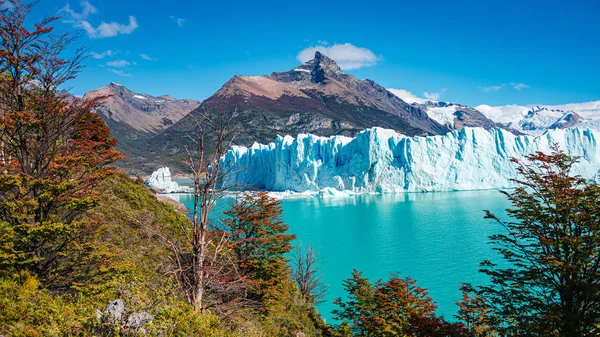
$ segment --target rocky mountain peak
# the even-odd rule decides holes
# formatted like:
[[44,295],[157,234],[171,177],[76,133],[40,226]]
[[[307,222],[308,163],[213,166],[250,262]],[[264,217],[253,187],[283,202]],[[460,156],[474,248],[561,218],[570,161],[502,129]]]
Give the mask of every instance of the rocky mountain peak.
[[338,66],[336,62],[318,51],[316,51],[314,59],[312,61],[315,70],[321,71],[325,74],[332,74],[339,75],[344,74],[340,67]]
[[314,58],[287,72],[276,72],[272,73],[271,77],[279,82],[294,83],[326,83],[330,80],[336,80],[345,75],[345,74],[333,59],[330,58],[316,50]]

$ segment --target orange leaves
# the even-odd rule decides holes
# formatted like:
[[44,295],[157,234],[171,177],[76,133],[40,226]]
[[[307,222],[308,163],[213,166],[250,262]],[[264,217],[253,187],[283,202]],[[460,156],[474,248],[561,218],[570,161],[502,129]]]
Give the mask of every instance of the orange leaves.
[[427,336],[431,337],[438,336],[465,336],[461,325],[448,323],[443,319],[435,315],[436,306],[425,289],[416,286],[416,281],[410,278],[402,278],[392,275],[387,282],[380,280],[373,286],[359,271],[354,270],[350,279],[344,281],[344,287],[348,293],[348,300],[337,299],[335,303],[341,308],[333,312],[339,319],[352,323],[352,329],[357,335],[368,336]]
[[[57,17],[43,19],[31,30],[24,26],[32,5],[13,0],[13,7],[0,11],[0,146],[0,166],[3,172],[0,184],[0,220],[16,238],[6,250],[0,247],[0,265],[4,265],[8,271],[30,270],[47,286],[60,287],[67,286],[76,278],[84,277],[94,251],[88,240],[98,226],[82,217],[85,212],[96,205],[98,197],[95,187],[114,170],[105,166],[121,158],[120,153],[113,149],[115,142],[103,121],[90,110],[101,98],[90,100],[70,99],[57,90],[68,80],[74,78],[82,67],[81,62],[84,58],[84,50],[78,49],[72,58],[60,57],[74,39],[67,35],[49,37],[51,24]],[[1,256],[18,256],[19,260],[6,263]]]
[[279,298],[278,294],[284,285],[289,282],[289,269],[285,255],[292,250],[290,243],[296,236],[284,233],[289,229],[287,225],[283,223],[281,216],[282,212],[279,201],[271,197],[265,192],[244,194],[241,198],[231,205],[231,210],[226,212],[226,226],[230,241],[233,246],[241,272],[254,287],[256,292],[255,296],[269,306],[276,305]]

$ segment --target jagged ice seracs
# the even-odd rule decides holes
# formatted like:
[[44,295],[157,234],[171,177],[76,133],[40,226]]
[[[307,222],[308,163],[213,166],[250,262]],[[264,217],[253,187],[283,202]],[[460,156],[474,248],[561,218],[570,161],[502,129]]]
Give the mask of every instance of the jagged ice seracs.
[[464,128],[442,136],[408,137],[391,130],[380,128],[371,128],[357,134],[355,138],[341,136],[321,137],[302,133],[295,138],[278,136],[275,142],[265,145],[256,143],[250,148],[234,146],[221,159],[221,165],[230,165],[233,173],[224,180],[223,184],[250,189],[301,192],[331,190],[346,191],[356,193],[383,192],[413,192],[488,189],[514,187],[515,183],[511,179],[519,178],[510,157],[522,158],[526,155],[539,151],[550,154],[553,142],[570,155],[579,156],[580,160],[573,172],[587,178],[600,179],[600,150],[598,143],[600,132],[581,128],[550,130],[539,136],[517,136],[503,129]]

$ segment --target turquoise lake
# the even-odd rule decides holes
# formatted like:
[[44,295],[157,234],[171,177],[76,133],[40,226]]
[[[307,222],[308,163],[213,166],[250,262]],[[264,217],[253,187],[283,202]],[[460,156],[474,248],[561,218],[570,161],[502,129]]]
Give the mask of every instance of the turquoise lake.
[[[486,282],[486,278],[478,272],[480,262],[485,259],[499,260],[489,243],[488,235],[503,232],[500,225],[483,219],[485,208],[502,217],[509,202],[497,191],[466,191],[459,192],[410,193],[331,198],[308,198],[283,200],[284,219],[303,246],[311,245],[318,251],[323,264],[321,271],[328,286],[329,293],[325,303],[317,307],[325,319],[331,321],[331,312],[335,307],[332,302],[335,298],[344,296],[342,281],[350,277],[352,269],[358,269],[373,281],[379,278],[387,278],[390,273],[398,273],[401,277],[409,276],[417,280],[417,285],[427,288],[431,296],[438,305],[438,312],[451,320],[457,309],[456,302],[461,296],[459,289],[461,282],[481,284]],[[189,207],[193,203],[189,197],[180,195],[178,199]]]

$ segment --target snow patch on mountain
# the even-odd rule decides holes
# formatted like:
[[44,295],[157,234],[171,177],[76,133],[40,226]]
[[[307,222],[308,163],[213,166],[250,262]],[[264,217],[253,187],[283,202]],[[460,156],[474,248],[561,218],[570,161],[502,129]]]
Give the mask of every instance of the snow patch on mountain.
[[498,106],[480,105],[475,108],[480,111],[490,119],[496,122],[513,128],[524,133],[533,134],[543,134],[547,129],[560,126],[560,121],[565,119],[569,114],[574,114],[582,118],[575,123],[580,127],[600,130],[600,101],[594,101],[592,102],[578,103],[558,105],[536,105],[524,106],[514,105]]
[[462,190],[503,188],[515,186],[511,179],[517,178],[515,169],[510,157],[522,158],[526,155],[538,151],[549,153],[554,142],[569,154],[582,157],[573,172],[589,178],[600,175],[600,132],[581,128],[551,130],[541,136],[516,136],[504,129],[465,128],[442,136],[420,137],[408,137],[391,130],[379,128],[366,129],[354,138],[340,136],[322,137],[302,133],[295,138],[289,136],[278,137],[273,144],[255,144],[250,148],[235,146],[221,159],[223,165],[231,165],[234,173],[223,184],[275,191],[323,191],[324,196],[335,194],[334,190],[357,193],[380,192],[408,192]]
[[435,120],[439,123],[443,125],[454,125],[455,113],[459,107],[455,105],[449,105],[441,107],[436,106],[423,108],[427,113],[429,117]]

